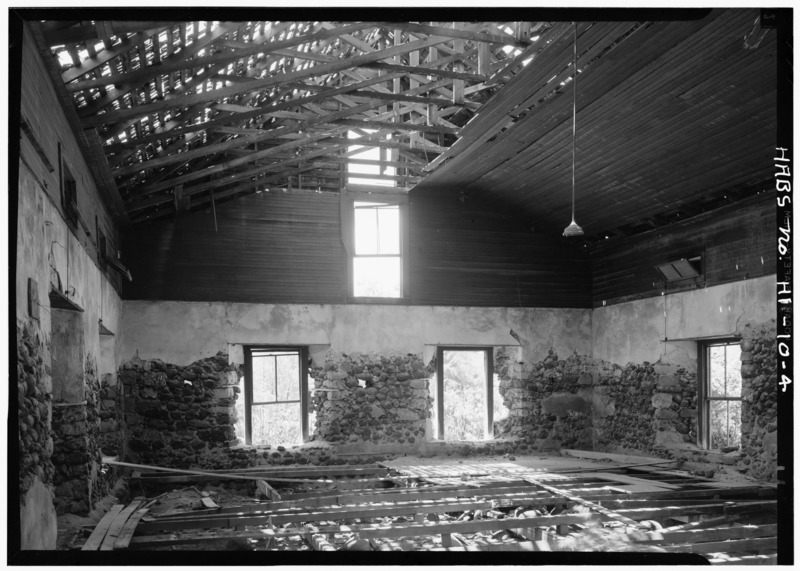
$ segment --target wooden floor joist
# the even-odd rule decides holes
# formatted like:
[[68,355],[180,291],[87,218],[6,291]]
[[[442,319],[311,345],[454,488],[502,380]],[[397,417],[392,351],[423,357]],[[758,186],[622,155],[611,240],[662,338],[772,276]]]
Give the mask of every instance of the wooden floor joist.
[[353,519],[383,517],[392,517],[421,514],[454,512],[479,509],[490,510],[492,505],[486,501],[464,501],[462,502],[410,502],[403,505],[373,505],[338,507],[327,509],[320,508],[314,511],[297,511],[293,513],[282,513],[276,510],[266,511],[260,514],[248,514],[211,517],[193,517],[189,515],[182,519],[157,519],[140,523],[139,530],[144,533],[149,531],[224,527],[232,527],[262,525],[270,517],[275,525],[291,523],[327,521],[342,519]]
[[[130,549],[152,549],[232,539],[265,539],[275,549],[275,543],[300,535],[314,550],[336,551],[333,536],[355,537],[369,541],[374,549],[383,550],[387,539],[421,536],[439,538],[444,551],[541,551],[557,549],[555,533],[580,536],[585,527],[599,524],[639,528],[625,535],[633,550],[643,551],[655,547],[674,553],[716,554],[722,552],[739,556],[757,552],[768,555],[776,548],[777,525],[742,525],[740,521],[768,521],[776,512],[775,490],[755,484],[725,487],[705,486],[706,480],[665,474],[666,483],[650,471],[632,475],[614,472],[611,465],[605,471],[583,472],[572,475],[537,473],[536,478],[518,474],[506,481],[489,477],[438,485],[352,490],[320,490],[298,493],[276,493],[271,501],[146,517],[141,506],[127,507],[124,519],[119,511],[106,526],[109,543],[117,548],[122,538]],[[522,540],[514,543],[483,543],[483,538],[470,535],[494,532]],[[687,522],[670,528],[653,531],[650,521],[665,524],[671,519]],[[324,474],[314,466],[309,473],[281,471],[281,475]],[[488,512],[498,508],[489,518],[469,515],[474,511]],[[362,480],[358,474],[350,474],[348,483]],[[262,491],[275,490],[263,479]],[[261,472],[247,469],[247,478]],[[642,488],[631,494],[627,486]],[[189,530],[172,536],[176,530]]]

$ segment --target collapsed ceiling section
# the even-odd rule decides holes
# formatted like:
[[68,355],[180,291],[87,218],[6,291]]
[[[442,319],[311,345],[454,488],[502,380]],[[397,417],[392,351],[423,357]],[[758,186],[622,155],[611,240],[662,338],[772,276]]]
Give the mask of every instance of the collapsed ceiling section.
[[[337,193],[346,183],[348,167],[378,167],[371,180],[410,190],[424,178],[428,166],[449,150],[472,117],[562,31],[562,26],[539,22],[440,23],[208,21],[180,22],[88,21],[46,21],[35,24],[39,45],[63,83],[62,98],[68,93],[84,134],[90,134],[90,161],[101,165],[116,188],[128,218],[135,223],[173,215],[178,210],[197,207],[259,191],[279,189]],[[353,141],[383,150],[374,158],[366,158]]]

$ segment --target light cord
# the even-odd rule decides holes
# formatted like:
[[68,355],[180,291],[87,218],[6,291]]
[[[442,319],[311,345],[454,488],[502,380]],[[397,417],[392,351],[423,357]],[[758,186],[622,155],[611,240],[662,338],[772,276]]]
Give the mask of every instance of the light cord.
[[576,144],[576,107],[577,85],[577,77],[578,73],[577,66],[577,23],[573,21],[574,31],[574,70],[573,83],[573,131],[572,136],[573,140],[572,159],[572,223],[575,224],[575,166]]

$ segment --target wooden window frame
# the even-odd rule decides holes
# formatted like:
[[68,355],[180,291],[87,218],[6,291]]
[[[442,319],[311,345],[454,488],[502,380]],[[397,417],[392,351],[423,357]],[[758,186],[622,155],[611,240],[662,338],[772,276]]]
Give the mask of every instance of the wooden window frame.
[[79,215],[77,203],[77,181],[67,165],[63,155],[63,148],[59,141],[58,148],[59,178],[59,189],[64,219],[72,230],[77,231],[79,220]]
[[[407,253],[409,249],[408,234],[408,195],[397,192],[391,192],[391,187],[386,187],[386,191],[372,193],[363,191],[343,189],[340,194],[341,200],[341,210],[342,238],[347,254],[347,290],[348,302],[355,303],[395,304],[404,303],[408,296],[408,274],[409,266]],[[355,229],[355,202],[371,202],[389,205],[398,205],[400,219],[399,224],[400,266],[400,297],[376,297],[354,296],[354,287]]]
[[[301,438],[303,443],[309,440],[309,421],[308,358],[308,346],[287,346],[267,344],[258,345],[244,345],[245,371],[244,377],[245,421],[244,429],[245,435],[245,444],[252,445],[252,427],[253,385],[253,359],[252,355],[254,351],[297,352],[300,363],[300,396],[299,401],[276,401],[276,404],[284,402],[288,403],[299,402],[301,406]],[[273,443],[279,445],[284,443]]]
[[436,385],[437,427],[437,440],[445,441],[444,426],[444,351],[484,352],[486,356],[486,383],[484,388],[486,395],[486,424],[484,428],[486,437],[482,441],[494,439],[494,421],[493,417],[494,401],[494,389],[493,385],[494,369],[494,362],[493,357],[494,347],[490,346],[437,346],[436,361],[437,372]]
[[697,355],[698,363],[697,430],[697,446],[705,450],[711,450],[711,405],[711,401],[738,401],[743,403],[743,395],[736,397],[710,397],[710,347],[739,344],[740,340],[734,337],[725,337],[723,338],[708,339],[698,342],[698,351]]

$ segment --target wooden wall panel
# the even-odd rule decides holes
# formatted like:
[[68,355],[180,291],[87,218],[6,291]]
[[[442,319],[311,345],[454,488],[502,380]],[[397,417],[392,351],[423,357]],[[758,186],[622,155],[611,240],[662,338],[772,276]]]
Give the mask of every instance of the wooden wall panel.
[[776,210],[774,193],[766,192],[751,198],[690,219],[629,238],[622,238],[596,248],[592,251],[593,303],[595,307],[642,297],[658,295],[663,291],[663,280],[654,266],[677,259],[703,255],[705,270],[705,284],[709,286],[768,275],[776,273]]
[[[340,237],[338,196],[325,194],[263,193],[223,203],[217,207],[218,229],[215,233],[211,210],[182,214],[176,219],[137,227],[127,236],[125,250],[135,280],[125,288],[124,298],[273,303],[347,303],[346,256]],[[494,213],[483,205],[461,205],[455,195],[412,197],[409,212],[409,254],[408,298],[400,302],[415,305],[507,306],[544,307],[590,307],[591,300],[588,256],[555,238],[533,234],[509,215]]]
[[124,298],[196,301],[219,301],[273,303],[342,303],[346,299],[345,253],[340,236],[338,195],[259,193],[217,205],[217,232],[211,210],[182,213],[175,219],[136,227],[126,237],[127,251],[133,253],[130,263],[134,279],[124,290]]
[[590,307],[590,276],[588,256],[571,242],[561,237],[534,233],[525,221],[495,205],[467,197],[462,203],[457,192],[412,193],[410,208],[410,273],[409,294],[414,303],[456,305],[547,307]]

